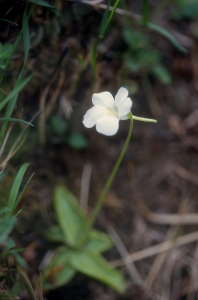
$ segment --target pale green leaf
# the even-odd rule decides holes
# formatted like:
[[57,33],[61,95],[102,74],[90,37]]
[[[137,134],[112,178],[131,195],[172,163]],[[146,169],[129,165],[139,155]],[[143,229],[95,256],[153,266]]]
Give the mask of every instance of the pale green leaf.
[[59,226],[53,226],[49,228],[44,231],[44,235],[47,240],[51,242],[59,243],[63,243],[65,242],[64,240],[64,236],[62,232],[62,231]]
[[115,290],[120,293],[123,293],[125,290],[125,282],[123,276],[121,272],[117,270],[112,268],[106,260],[101,256],[100,255],[86,249],[81,249],[83,250],[75,251],[70,251],[70,257],[69,262],[74,269],[83,273],[106,284]]
[[59,224],[65,238],[65,240],[69,245],[73,245],[73,246],[77,245],[80,237],[83,233],[85,227],[86,221],[85,215],[84,213],[80,208],[75,198],[71,192],[65,188],[60,186],[55,187],[54,196],[54,200],[55,208]]
[[48,266],[44,269],[43,278],[43,288],[49,290],[47,289],[52,289],[57,288],[64,285],[72,279],[76,272],[68,263],[69,258],[68,254],[68,250],[64,247],[59,247],[55,252]]
[[96,230],[91,230],[88,236],[88,239],[85,245],[87,249],[91,250],[91,251],[100,253],[104,252],[112,247],[113,245],[112,239],[107,234],[100,232]]

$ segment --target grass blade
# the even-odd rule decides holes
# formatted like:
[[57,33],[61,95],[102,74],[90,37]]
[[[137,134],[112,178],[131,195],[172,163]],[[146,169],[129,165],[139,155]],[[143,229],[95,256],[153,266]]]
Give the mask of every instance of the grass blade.
[[114,15],[116,9],[120,1],[121,0],[117,0],[113,7],[112,11],[109,18],[103,31],[100,37],[102,39],[103,38],[108,27],[110,23],[111,22]]
[[22,166],[18,172],[14,181],[12,187],[8,200],[7,207],[10,208],[11,211],[9,212],[9,216],[14,210],[18,193],[23,177],[29,165],[30,164],[26,163],[22,165]]
[[148,0],[143,0],[142,11],[142,21],[144,26],[147,26],[148,22],[149,10],[149,4]]
[[28,180],[24,187],[22,191],[15,202],[15,203],[13,211],[17,206],[25,191],[27,187],[27,186],[32,178],[34,174],[35,173],[33,173]]
[[0,111],[8,102],[9,101],[15,96],[17,95],[15,94],[19,94],[18,93],[30,80],[33,76],[34,75],[31,75],[29,76],[24,80],[20,83],[16,84],[14,88],[11,92],[0,104]]
[[15,122],[19,122],[24,123],[29,125],[34,126],[34,125],[26,121],[18,119],[12,118],[6,119],[8,118],[0,118],[0,121],[6,121]]
[[176,40],[174,36],[165,29],[153,23],[149,22],[147,25],[147,27],[161,34],[165,37],[177,48],[184,53],[188,53],[187,49],[186,49]]
[[0,175],[0,181],[5,177],[9,170],[10,169],[6,170],[2,173]]
[[56,7],[48,3],[43,0],[29,0],[29,2],[30,2],[46,7],[50,8],[54,8]]
[[9,20],[5,19],[3,19],[1,18],[0,20],[3,21],[11,23],[17,26],[18,26],[18,24]]
[[109,9],[111,1],[112,0],[109,0],[107,7],[103,15],[102,21],[101,22],[99,34],[99,38],[103,38],[105,30],[107,26],[109,15]]
[[[21,81],[23,76],[24,70],[26,63],[29,51],[30,45],[29,33],[28,26],[28,19],[27,12],[27,8],[26,6],[23,17],[23,32],[24,48],[25,56],[24,60],[24,64],[17,80],[17,81],[15,88]],[[6,109],[5,116],[6,118],[10,118],[11,115],[15,105],[16,101],[18,97],[18,92],[16,95],[8,105]],[[3,140],[7,126],[8,122],[7,119],[2,125],[0,133],[0,144],[2,140]]]

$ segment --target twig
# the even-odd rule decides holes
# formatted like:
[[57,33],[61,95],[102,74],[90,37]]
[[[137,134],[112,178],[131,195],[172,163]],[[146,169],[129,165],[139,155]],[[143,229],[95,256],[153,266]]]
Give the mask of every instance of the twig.
[[[159,273],[162,266],[168,254],[168,251],[161,253],[159,253],[154,262],[145,281],[144,286],[145,293],[148,297],[151,294],[152,290],[152,286]],[[171,227],[167,232],[165,240],[169,240],[174,239],[179,230],[179,225],[180,227],[183,216],[183,212],[185,211],[186,205],[186,195],[184,195],[180,206],[179,209],[178,214],[180,217],[180,222],[177,227],[173,229]]]
[[[47,114],[46,111],[46,102],[49,90],[53,82],[60,71],[64,57],[66,56],[68,51],[68,47],[66,47],[61,56],[53,73],[50,80],[45,88],[43,92],[41,92],[40,99],[40,109],[42,112],[42,113],[39,118],[39,141],[41,145],[44,145],[45,143],[45,123]],[[48,108],[48,111],[50,111],[50,108]],[[52,98],[53,102],[54,104],[54,100]],[[56,98],[55,99],[56,101]]]
[[[153,213],[148,207],[141,197],[138,191],[137,190],[136,184],[134,178],[130,174],[131,178],[131,182],[133,195],[140,212],[145,219],[150,222],[153,223],[164,225],[176,225],[180,224],[183,225],[194,224],[198,224],[198,213],[175,214],[163,214]],[[177,173],[178,174],[184,178],[184,175],[186,180],[187,178],[192,180],[193,179],[195,184],[197,178],[197,185],[198,183],[198,175],[197,177],[181,167],[177,165],[174,169]]]
[[198,185],[198,175],[192,173],[181,166],[180,165],[176,165],[174,168],[175,173],[179,175],[181,177],[197,185]]
[[[12,146],[7,156],[4,160],[0,165],[0,170],[4,171],[3,170],[5,169],[6,165],[9,160],[18,150],[24,142],[26,138],[26,137],[22,139],[23,135],[29,126],[29,124],[27,124],[22,131]],[[32,123],[41,112],[42,111],[38,111],[29,122],[30,123]]]
[[116,246],[116,247],[123,259],[126,267],[132,280],[135,280],[136,283],[142,285],[143,281],[140,274],[134,264],[133,261],[127,259],[127,258],[129,255],[129,254],[123,243],[113,226],[109,224],[109,221],[107,224],[107,230],[109,234],[112,238]]
[[153,114],[154,118],[158,119],[160,117],[163,115],[162,109],[161,108],[154,93],[153,94],[153,89],[148,78],[147,74],[143,74],[141,77],[141,80],[144,91],[146,94],[148,98],[148,104],[152,114]]
[[46,107],[46,111],[45,118],[47,119],[51,113],[58,98],[62,87],[65,80],[65,73],[63,70],[60,74],[60,78],[57,86],[56,89],[51,98],[49,101],[48,105]]
[[92,165],[90,163],[86,163],[83,168],[83,172],[81,182],[81,187],[80,202],[80,206],[86,211],[87,211],[88,201],[89,191],[90,181],[92,169]]
[[[179,247],[196,241],[198,240],[198,231],[192,233],[184,235],[175,239],[171,241],[171,240],[161,243],[157,245],[153,246],[147,248],[133,253],[126,257],[124,258],[127,259],[129,261],[133,261],[133,262],[141,260],[155,255],[162,252],[170,250],[175,247]],[[115,267],[123,266],[125,264],[123,261],[123,259],[117,259],[119,260],[112,261],[111,264]]]

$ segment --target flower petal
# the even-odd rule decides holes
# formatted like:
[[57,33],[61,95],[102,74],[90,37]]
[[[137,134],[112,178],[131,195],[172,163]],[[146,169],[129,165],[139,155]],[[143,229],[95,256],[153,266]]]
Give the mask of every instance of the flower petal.
[[94,93],[92,97],[92,102],[94,105],[98,105],[109,108],[110,109],[114,111],[118,111],[117,110],[114,100],[114,99],[111,93],[109,92],[102,92],[100,93]]
[[104,116],[97,121],[96,125],[96,129],[98,132],[103,134],[109,136],[115,135],[118,130],[119,126],[119,119],[117,117],[113,116]]
[[115,97],[115,103],[118,108],[120,105],[122,105],[123,101],[128,97],[128,90],[126,88],[122,87],[118,90],[118,91]]
[[127,98],[123,101],[122,106],[121,104],[118,108],[118,113],[120,120],[122,116],[122,120],[123,120],[123,116],[125,116],[130,112],[132,105],[132,101],[129,97]]
[[107,110],[106,108],[102,106],[97,105],[88,110],[84,116],[83,123],[85,127],[90,128],[94,126],[98,120],[106,115],[108,115]]

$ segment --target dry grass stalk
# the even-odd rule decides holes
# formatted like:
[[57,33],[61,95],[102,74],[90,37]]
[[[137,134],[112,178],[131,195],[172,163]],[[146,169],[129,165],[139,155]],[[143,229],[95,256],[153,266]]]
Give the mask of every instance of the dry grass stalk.
[[[155,255],[159,253],[164,253],[162,252],[168,251],[174,248],[175,247],[180,247],[196,241],[198,240],[198,231],[194,231],[196,232],[191,233],[178,237],[173,240],[169,240],[154,246],[149,247],[145,249],[135,252],[126,257],[127,260],[135,262]],[[115,267],[123,266],[125,264],[122,259],[117,259],[119,260],[112,261],[111,264]]]

